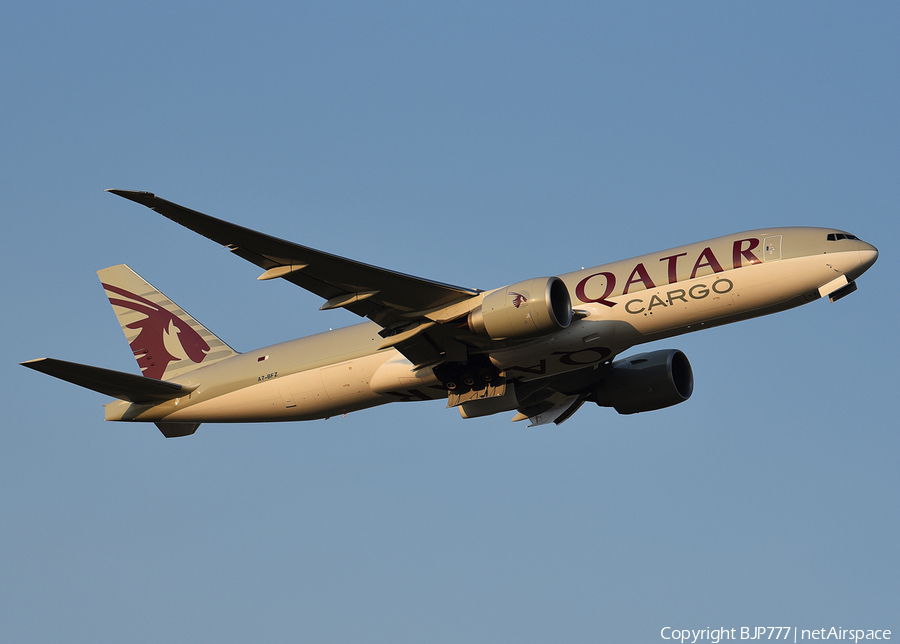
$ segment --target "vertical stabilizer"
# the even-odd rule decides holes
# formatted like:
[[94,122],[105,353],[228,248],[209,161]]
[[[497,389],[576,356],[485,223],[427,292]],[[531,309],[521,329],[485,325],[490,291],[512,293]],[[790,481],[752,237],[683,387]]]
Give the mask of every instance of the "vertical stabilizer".
[[234,350],[126,265],[122,264],[99,270],[98,275],[143,375],[150,378],[169,380],[194,369],[214,363],[237,354]]

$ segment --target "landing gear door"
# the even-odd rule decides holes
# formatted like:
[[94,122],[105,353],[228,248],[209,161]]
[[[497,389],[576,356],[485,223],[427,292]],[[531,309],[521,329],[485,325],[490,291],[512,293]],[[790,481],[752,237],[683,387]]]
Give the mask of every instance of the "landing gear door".
[[778,235],[776,236],[766,237],[764,240],[764,261],[768,262],[771,261],[777,261],[782,259],[781,249],[782,235]]

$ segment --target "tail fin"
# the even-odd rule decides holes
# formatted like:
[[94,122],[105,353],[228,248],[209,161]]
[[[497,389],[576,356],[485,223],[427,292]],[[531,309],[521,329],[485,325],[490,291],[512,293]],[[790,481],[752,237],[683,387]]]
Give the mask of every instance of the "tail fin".
[[235,351],[126,265],[121,264],[99,270],[98,275],[144,376],[160,380],[173,378],[192,370],[237,355]]

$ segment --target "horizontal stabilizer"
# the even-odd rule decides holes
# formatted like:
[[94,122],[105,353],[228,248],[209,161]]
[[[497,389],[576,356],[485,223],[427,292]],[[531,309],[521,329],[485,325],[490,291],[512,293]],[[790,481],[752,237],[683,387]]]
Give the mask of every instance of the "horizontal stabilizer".
[[167,381],[151,379],[143,376],[50,358],[41,358],[20,363],[23,366],[115,398],[135,403],[157,403],[183,396],[197,388],[189,387]]

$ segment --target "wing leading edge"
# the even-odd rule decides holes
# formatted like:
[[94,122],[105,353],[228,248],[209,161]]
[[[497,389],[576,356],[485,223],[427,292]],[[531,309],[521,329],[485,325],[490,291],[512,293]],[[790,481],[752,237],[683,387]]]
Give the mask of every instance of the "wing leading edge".
[[111,189],[107,191],[145,206],[175,222],[230,249],[235,254],[263,269],[261,280],[282,278],[325,299],[322,309],[344,308],[362,317],[367,317],[386,328],[401,321],[408,321],[420,317],[420,313],[460,302],[477,295],[480,291],[440,283],[384,269],[320,251],[271,236],[198,212],[160,198],[149,192]]

